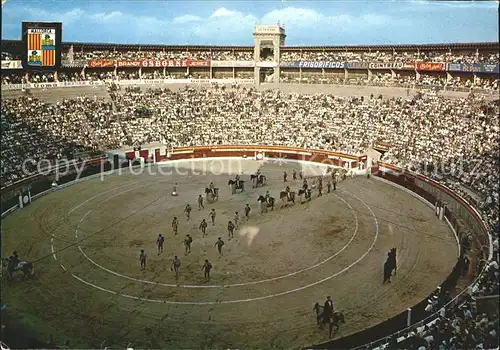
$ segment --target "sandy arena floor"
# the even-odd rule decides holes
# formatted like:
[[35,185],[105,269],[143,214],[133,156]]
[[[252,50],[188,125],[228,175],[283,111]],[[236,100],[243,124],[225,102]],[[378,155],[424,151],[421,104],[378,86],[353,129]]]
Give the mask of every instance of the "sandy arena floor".
[[[309,203],[271,211],[262,215],[255,199],[269,189],[275,198],[283,187],[283,171],[287,170],[292,189],[298,189],[300,182],[291,180],[292,168],[301,169],[297,163],[264,163],[262,171],[268,178],[268,186],[255,190],[246,181],[246,192],[232,195],[227,184],[229,173],[242,172],[245,181],[260,165],[254,160],[209,161],[179,165],[185,175],[151,175],[147,171],[139,175],[125,174],[89,180],[44,197],[7,217],[3,225],[3,255],[18,249],[21,258],[35,262],[36,279],[11,283],[2,280],[2,299],[36,332],[45,337],[52,333],[59,344],[70,338],[72,347],[100,347],[104,341],[107,346],[163,348],[296,348],[328,340],[328,332],[317,328],[312,308],[315,301],[323,303],[327,295],[331,295],[336,307],[345,312],[346,322],[334,337],[345,336],[382,322],[420,301],[440,284],[452,270],[457,254],[456,240],[445,223],[437,220],[432,210],[411,195],[376,180],[359,177],[339,183],[336,192],[314,199]],[[382,269],[388,249],[398,247],[398,272],[391,284],[382,285]],[[212,180],[220,190],[220,200],[199,211],[195,199]],[[237,210],[242,217],[246,202],[252,207],[249,221],[242,219],[233,240],[227,239],[227,224]],[[170,270],[171,260],[176,253],[182,261],[179,281]],[[202,269],[204,259],[209,259],[213,266],[211,281],[205,284]],[[188,232],[194,239],[191,255],[184,256],[183,239]],[[155,244],[159,232],[166,237],[164,253],[157,256]],[[148,256],[147,270],[140,271],[139,250],[144,248]],[[222,259],[218,257],[214,243],[220,235],[225,242]],[[198,227],[202,217],[208,221],[208,237],[202,238]],[[174,215],[180,219],[179,236],[173,236],[171,224]],[[186,202],[194,208],[189,222],[183,214]],[[208,215],[212,207],[216,210],[216,226],[211,225]],[[170,196],[175,181],[180,196]],[[309,174],[320,170],[309,165],[304,171]],[[210,173],[203,175],[193,174],[204,168]],[[159,172],[160,168],[152,167],[150,172]],[[162,167],[162,173],[173,169]]]

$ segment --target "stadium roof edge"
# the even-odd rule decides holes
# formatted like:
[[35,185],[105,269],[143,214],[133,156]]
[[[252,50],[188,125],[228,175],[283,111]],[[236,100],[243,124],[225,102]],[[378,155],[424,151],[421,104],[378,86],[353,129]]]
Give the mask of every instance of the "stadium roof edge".
[[[400,50],[405,49],[409,50],[422,49],[424,50],[429,49],[445,50],[450,49],[488,49],[499,48],[499,42],[476,42],[474,43],[451,43],[417,44],[376,45],[352,45],[330,46],[286,46],[282,47],[282,51],[295,50],[310,50],[314,51],[325,50],[351,50],[355,51],[368,50]],[[77,49],[131,49],[152,50],[172,49],[177,50],[246,50],[253,50],[254,46],[232,46],[198,45],[165,45],[143,44],[125,44],[103,43],[67,42],[63,42],[63,46],[66,47],[73,45]],[[2,39],[2,45],[18,45],[22,43],[21,40],[16,40]]]

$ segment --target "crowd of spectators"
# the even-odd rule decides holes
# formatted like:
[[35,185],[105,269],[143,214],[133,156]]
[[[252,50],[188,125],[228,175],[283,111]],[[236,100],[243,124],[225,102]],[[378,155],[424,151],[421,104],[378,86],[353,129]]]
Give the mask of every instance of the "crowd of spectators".
[[[299,60],[320,61],[357,62],[434,62],[499,64],[499,54],[497,50],[479,52],[475,51],[468,52],[447,50],[435,51],[412,51],[390,50],[380,51],[376,49],[363,51],[333,50],[324,49],[315,51],[307,50],[282,50],[280,60],[285,61],[295,61]],[[132,51],[112,50],[80,52],[76,51],[73,54],[73,60],[80,60],[106,59],[121,60],[148,59],[181,59],[230,61],[254,61],[254,50],[250,48],[246,50],[223,50],[209,49],[205,51],[161,50],[136,50]],[[67,53],[62,58],[67,59]]]
[[[1,155],[2,185],[10,184],[23,176],[22,165],[24,160],[54,159],[73,156],[83,150],[116,149],[125,145],[138,146],[153,142],[160,142],[170,147],[216,144],[256,144],[294,146],[329,150],[358,155],[364,154],[374,141],[383,141],[391,144],[391,150],[384,155],[384,160],[419,170],[459,192],[479,209],[485,218],[495,241],[495,259],[498,260],[498,214],[499,198],[494,189],[498,183],[499,150],[498,125],[499,101],[486,101],[483,97],[473,95],[460,99],[448,99],[431,92],[420,93],[409,98],[355,97],[341,97],[324,94],[305,95],[274,90],[258,91],[251,88],[233,87],[214,87],[206,89],[187,88],[183,90],[153,89],[146,91],[127,89],[110,92],[112,102],[86,97],[49,104],[28,96],[18,99],[4,100],[1,108],[2,138],[3,144]],[[418,340],[420,349],[443,348],[490,348],[497,345],[498,314],[479,312],[475,306],[476,298],[498,294],[498,261],[487,264],[487,271],[466,300],[451,308],[443,309],[437,324],[414,331],[413,338]]]
[[[202,90],[188,89],[176,93],[166,89],[158,89],[142,92],[112,93],[116,109],[110,112],[107,105],[92,106],[97,116],[101,108],[123,122],[134,117],[132,111],[138,106],[147,106],[158,126],[155,130],[146,130],[151,135],[141,139],[133,129],[130,134],[138,144],[160,139],[157,134],[163,127],[170,137],[172,146],[195,145],[214,143],[250,142],[259,136],[264,143],[274,142],[278,144],[299,145],[306,147],[323,148],[358,154],[366,149],[374,139],[384,139],[395,145],[397,159],[407,161],[426,158],[431,162],[440,161],[467,154],[464,148],[476,145],[477,151],[481,153],[493,144],[492,136],[497,128],[476,111],[478,97],[461,100],[455,104],[450,104],[442,97],[431,95],[415,100],[405,100],[401,99],[381,100],[373,98],[363,101],[354,98],[348,99],[327,95],[312,96],[295,94],[285,96],[279,91],[267,92],[244,88],[237,90],[219,88]],[[65,104],[52,106],[32,99],[28,106],[35,111],[46,111],[47,115],[65,115],[74,124],[86,107],[81,106],[71,118],[72,113],[59,111]],[[205,134],[200,134],[190,127],[193,117],[215,127]],[[307,116],[310,126],[296,126],[287,121],[300,119],[299,115]],[[281,136],[282,129],[278,122],[268,126],[268,116],[293,128]],[[462,115],[472,115],[482,120],[482,124],[470,125]],[[107,141],[117,140],[116,136],[108,129]],[[12,107],[10,101],[6,101],[3,111]],[[75,107],[81,105],[80,100],[68,103]],[[446,140],[441,136],[459,134]],[[351,138],[341,137],[347,130]],[[396,138],[392,132],[395,128],[399,129]],[[476,135],[488,135],[489,139],[481,138]],[[459,133],[467,127],[469,133]],[[228,130],[237,130],[236,134],[228,133]],[[413,126],[418,121],[418,132]],[[197,135],[191,140],[191,133]],[[38,120],[30,115],[32,121]],[[26,106],[27,100],[21,105]]]
[[[211,50],[209,49],[205,51],[184,51],[180,50],[176,51],[154,51],[150,50],[120,51],[111,50],[98,51],[94,50],[89,52],[73,52],[73,60],[92,60],[101,59],[124,60],[153,59],[180,59],[203,60],[216,60],[225,61],[229,60],[244,61],[252,61],[254,53],[252,48],[245,51],[227,50]],[[63,59],[67,59],[68,55],[63,55]]]
[[477,78],[475,82],[472,77],[468,79],[458,77],[454,77],[447,80],[445,74],[432,75],[421,73],[419,78],[413,74],[408,75],[398,74],[394,76],[390,73],[375,73],[369,79],[367,74],[363,75],[349,75],[346,77],[343,75],[335,75],[307,74],[303,73],[302,76],[297,72],[290,73],[282,70],[280,78],[281,83],[323,84],[342,85],[359,85],[389,87],[434,88],[451,90],[468,91],[472,89],[488,92],[498,91],[499,79]]
[[[438,309],[439,315],[438,319],[430,325],[425,325],[412,329],[407,335],[406,339],[398,343],[393,338],[387,347],[389,349],[413,349],[418,350],[437,349],[441,350],[476,349],[496,349],[499,345],[498,338],[499,320],[497,311],[491,310],[479,310],[477,296],[473,293],[465,296],[461,302],[450,307]],[[435,306],[444,305],[449,298],[445,295],[436,295],[435,299],[430,301],[429,304],[435,312]],[[498,266],[495,271],[498,280]],[[498,295],[498,288],[496,294],[490,294],[491,296]]]
[[296,61],[300,60],[319,61],[354,62],[436,62],[459,63],[474,63],[499,64],[499,54],[497,51],[487,52],[457,52],[453,53],[450,51],[414,51],[410,52],[392,51],[380,51],[376,50],[372,51],[335,51],[320,50],[316,51],[282,51],[281,56],[281,61]]
[[[1,176],[1,183],[2,187],[8,185],[25,177],[29,173],[37,171],[37,162],[41,161],[53,163],[55,161],[62,158],[71,159],[80,151],[88,149],[80,143],[77,137],[73,137],[67,138],[55,132],[50,134],[46,133],[42,125],[53,122],[47,119],[43,119],[46,115],[42,109],[38,111],[30,109],[37,106],[42,107],[43,103],[39,101],[28,104],[23,100],[15,101],[4,100],[2,104],[12,112],[5,114],[2,106],[1,123],[1,132],[2,146],[0,154]],[[27,120],[20,116],[28,113],[30,116]],[[63,124],[66,117],[62,116],[60,119]]]
[[[433,163],[466,156],[471,152],[482,154],[493,147],[498,127],[491,119],[486,119],[477,106],[481,97],[474,97],[451,102],[437,95],[429,95],[419,99],[370,99],[344,98],[328,95],[306,95],[294,94],[286,95],[278,91],[258,91],[247,88],[233,89],[218,88],[201,90],[189,89],[174,92],[167,89],[156,89],[145,92],[115,92],[111,95],[114,102],[114,110],[106,103],[88,105],[88,100],[67,101],[52,106],[31,98],[16,103],[26,109],[19,112],[14,102],[7,100],[2,107],[2,113],[16,113],[21,118],[27,118],[38,127],[49,130],[64,137],[72,138],[86,146],[100,145],[105,148],[113,148],[127,143],[123,139],[130,139],[129,145],[164,140],[172,147],[224,143],[262,143],[326,149],[360,155],[376,139],[384,140],[394,145],[393,156],[401,162],[412,162],[423,160]],[[82,123],[91,128],[86,137],[79,133],[73,127]],[[99,124],[101,115],[105,116],[104,120],[119,123],[118,129],[111,128],[109,124]],[[39,124],[45,120],[58,120],[65,117],[67,124],[53,123]],[[151,112],[146,116],[136,113],[139,105]],[[197,132],[199,125],[204,125],[204,133]],[[482,121],[471,125],[469,118]],[[27,109],[34,111],[28,115],[24,114]]]
[[[498,236],[498,229],[493,244],[493,260],[489,262],[482,260],[476,268],[476,275],[484,268],[484,272],[473,287],[466,290],[462,298],[455,302],[448,304],[452,299],[449,291],[443,291],[439,289],[429,297],[427,306],[425,310],[429,313],[438,312],[438,318],[429,324],[413,327],[408,333],[404,335],[405,339],[398,343],[394,336],[385,348],[400,348],[420,350],[433,349],[497,349],[499,345],[498,337],[499,323],[498,306],[494,307],[496,300],[490,301],[498,298],[499,292]],[[463,276],[472,269],[469,264],[464,264],[460,272]]]
[[21,84],[29,82],[26,78],[25,74],[21,72],[13,73],[9,73],[4,71],[3,73],[2,71],[2,85],[15,84]]
[[[416,162],[400,162],[397,157],[402,155],[387,153],[384,160],[395,162],[424,174],[444,184],[463,197],[480,211],[492,236],[492,260],[488,262],[485,255],[478,262],[473,275],[477,276],[484,269],[475,286],[467,291],[465,298],[446,308],[442,307],[450,300],[448,295],[436,293],[436,297],[429,302],[429,312],[439,311],[439,317],[432,326],[422,326],[412,330],[403,342],[404,348],[421,350],[430,349],[494,349],[499,347],[498,337],[499,323],[498,307],[483,300],[490,298],[497,299],[499,294],[499,281],[498,242],[500,230],[499,221],[499,195],[496,189],[500,180],[499,172],[500,162],[499,156],[500,150],[498,128],[491,123],[498,123],[499,102],[490,105],[478,104],[478,113],[466,115],[470,122],[478,128],[474,133],[482,141],[467,150],[463,150],[454,156],[440,162],[439,169],[428,159],[422,159]],[[448,140],[458,131],[452,129],[441,135]],[[437,145],[436,139],[431,136],[427,141]],[[393,341],[387,345],[399,348]],[[429,129],[425,129],[429,136],[433,134]],[[463,274],[467,273],[469,269],[468,263]],[[467,255],[463,256],[468,260]]]

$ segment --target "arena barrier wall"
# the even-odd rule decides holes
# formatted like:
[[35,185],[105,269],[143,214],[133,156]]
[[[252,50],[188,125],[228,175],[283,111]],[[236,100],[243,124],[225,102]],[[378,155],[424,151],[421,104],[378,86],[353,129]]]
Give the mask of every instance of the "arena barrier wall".
[[[462,221],[466,223],[481,242],[488,241],[481,249],[488,248],[482,251],[490,261],[492,257],[492,240],[487,227],[480,215],[466,200],[445,186],[425,176],[415,173],[408,172],[396,166],[385,163],[379,163],[377,167],[370,169],[377,176],[410,190],[431,204],[439,200],[447,202],[448,206],[445,211],[445,216],[457,233],[463,228]],[[358,160],[367,158],[322,150],[307,149],[279,146],[236,145],[220,146],[212,146],[175,148],[169,151],[164,155],[155,152],[154,156],[159,163],[166,164],[176,161],[210,158],[227,158],[280,159],[317,164],[327,166],[344,166],[350,163],[352,168],[358,168]],[[40,190],[35,189],[32,193],[34,199],[79,182],[99,176],[104,172],[108,175],[114,174],[122,169],[112,169],[112,163],[104,157],[81,163],[85,168],[79,179],[75,172],[58,181],[60,185],[57,189],[47,188],[50,179],[57,171],[57,167],[49,174],[40,174],[29,177],[2,189],[2,193],[23,186],[30,186],[37,181],[43,181]],[[375,329],[397,329],[401,324],[405,324],[406,311],[392,319],[384,322],[365,331],[327,343],[313,346],[310,348],[338,348],[341,343],[345,345],[340,348],[348,348],[349,339],[354,337],[364,339],[381,334]],[[436,321],[438,312],[422,319],[410,327],[398,330],[392,334],[363,345],[359,349],[367,347],[373,349],[378,347],[382,350],[392,337],[396,337],[401,340],[410,330]],[[457,265],[454,270],[441,286],[443,290],[455,285],[458,278]],[[444,307],[448,307],[460,301],[461,297],[475,285],[484,272],[483,267],[474,282]],[[426,304],[427,298],[413,308],[417,314]],[[12,205],[9,209],[2,213],[2,217],[17,209],[17,205]],[[134,165],[127,162],[120,164],[126,167]],[[146,166],[142,163],[134,167]]]
[[173,160],[191,158],[191,159],[204,158],[234,157],[239,158],[253,158],[258,160],[265,159],[281,159],[304,162],[320,163],[326,165],[355,169],[359,168],[362,163],[362,167],[366,167],[366,156],[357,156],[324,150],[297,148],[298,147],[276,146],[246,145],[213,145],[215,146],[191,147],[185,147],[168,150],[162,155],[159,149],[154,150],[154,156],[157,162],[169,161]]
[[103,86],[112,83],[119,85],[153,85],[176,84],[246,84],[254,84],[254,79],[240,79],[237,78],[233,79],[146,79],[124,80],[89,81],[74,81],[62,82],[40,83],[14,84],[5,84],[1,85],[1,90],[39,89],[54,88],[64,88],[90,86]]
[[[412,192],[430,205],[438,200],[447,204],[444,217],[452,230],[458,234],[470,229],[481,244],[481,255],[478,260],[488,261],[492,259],[493,249],[491,236],[486,225],[477,210],[463,198],[447,187],[421,174],[410,172],[391,164],[379,162],[377,166],[371,169],[373,174],[381,180],[389,182],[394,185]],[[427,305],[427,298],[412,307],[412,325],[408,327],[402,327],[407,321],[407,311],[364,331],[329,342],[311,346],[310,349],[330,349],[335,348],[350,349],[374,349],[381,350],[386,348],[390,340],[396,338],[398,343],[405,339],[410,331],[433,324],[439,319],[439,310],[430,315],[424,310]],[[462,298],[475,286],[484,273],[486,265],[479,268],[479,273],[470,286],[464,289],[443,307],[449,308],[456,304],[461,302]],[[440,286],[442,292],[453,289],[459,277],[459,264],[458,261],[452,272]],[[392,333],[380,338],[380,334],[387,333],[387,329],[393,329]],[[460,243],[460,237],[456,236],[458,243]],[[361,345],[359,339],[365,339]]]

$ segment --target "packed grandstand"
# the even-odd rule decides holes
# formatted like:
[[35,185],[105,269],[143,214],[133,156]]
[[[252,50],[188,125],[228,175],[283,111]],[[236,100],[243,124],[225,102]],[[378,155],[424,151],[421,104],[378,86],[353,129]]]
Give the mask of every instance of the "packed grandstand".
[[180,79],[202,79],[253,82],[255,75],[254,67],[259,66],[266,70],[264,80],[277,82],[297,84],[319,84],[418,87],[432,88],[440,90],[489,92],[498,91],[498,43],[431,45],[332,47],[281,47],[279,58],[272,60],[272,56],[261,57],[256,61],[253,47],[212,47],[164,46],[64,43],[62,51],[62,69],[55,73],[41,74],[25,74],[21,68],[22,41],[2,40],[2,84],[40,83],[138,79],[145,80]]
[[[498,315],[495,311],[479,313],[475,298],[499,294],[498,271],[499,198],[496,190],[499,179],[499,100],[492,99],[492,91],[498,91],[499,65],[498,43],[411,46],[345,47],[282,47],[280,59],[262,67],[279,68],[279,84],[315,84],[402,87],[412,90],[404,97],[386,97],[383,92],[361,97],[341,96],[320,92],[312,94],[254,88],[254,47],[189,47],[64,43],[61,69],[52,73],[26,73],[19,64],[23,50],[21,42],[2,40],[2,90],[24,90],[25,94],[4,100],[1,107],[2,139],[1,161],[2,187],[7,187],[26,177],[21,165],[25,159],[41,159],[85,158],[85,154],[127,147],[131,148],[155,142],[164,144],[167,148],[223,144],[239,144],[278,145],[330,150],[355,155],[363,155],[376,142],[383,141],[391,146],[381,160],[420,172],[454,190],[477,208],[486,222],[493,239],[493,256],[479,282],[451,307],[441,308],[447,297],[434,302],[432,311],[439,311],[439,320],[431,326],[411,329],[408,334],[418,346],[429,349],[498,348]],[[75,86],[98,82],[107,89],[104,95],[85,95],[48,102],[33,96],[28,90],[63,86],[70,81]],[[134,84],[163,83],[176,79],[187,85],[172,91],[168,85],[137,89]],[[230,86],[195,87],[196,79],[205,79],[209,82],[227,80]],[[441,93],[445,90],[464,92],[462,97],[448,98]],[[478,274],[485,265],[479,265],[470,274]],[[127,86],[120,85],[124,81],[132,81]]]

